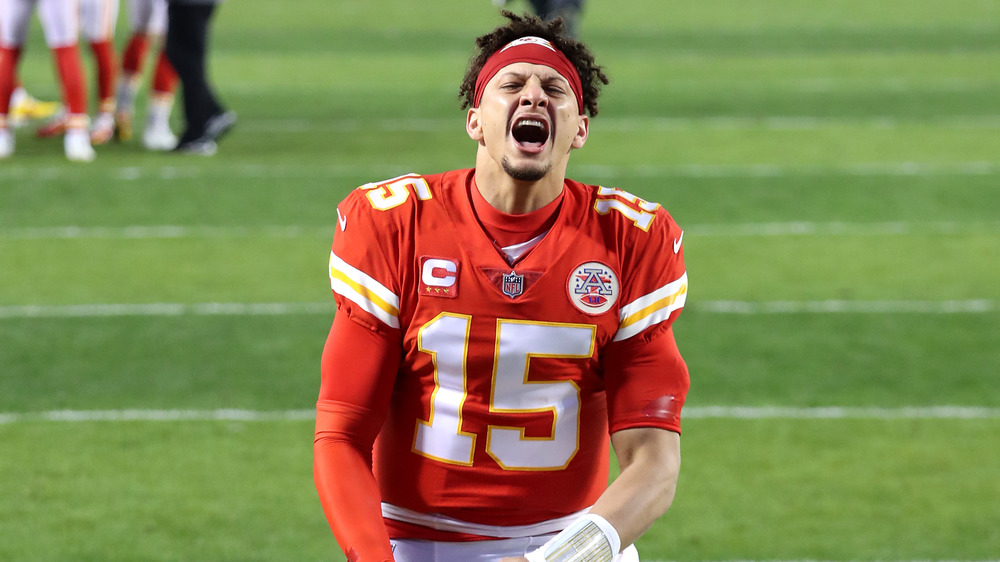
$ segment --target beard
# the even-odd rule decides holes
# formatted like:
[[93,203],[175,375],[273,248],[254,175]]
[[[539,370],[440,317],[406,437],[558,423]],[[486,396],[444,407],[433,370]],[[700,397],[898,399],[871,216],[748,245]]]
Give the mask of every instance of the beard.
[[505,155],[501,161],[502,169],[512,178],[519,181],[531,182],[535,182],[540,180],[546,176],[552,167],[552,163],[534,165],[530,164],[523,165],[519,167],[515,167]]

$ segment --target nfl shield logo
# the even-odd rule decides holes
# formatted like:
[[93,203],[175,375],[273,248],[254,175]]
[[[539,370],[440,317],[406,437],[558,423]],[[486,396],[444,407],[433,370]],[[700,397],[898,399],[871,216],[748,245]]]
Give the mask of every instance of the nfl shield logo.
[[524,286],[524,276],[511,271],[509,274],[503,274],[502,281],[502,292],[510,298],[514,298],[522,294]]

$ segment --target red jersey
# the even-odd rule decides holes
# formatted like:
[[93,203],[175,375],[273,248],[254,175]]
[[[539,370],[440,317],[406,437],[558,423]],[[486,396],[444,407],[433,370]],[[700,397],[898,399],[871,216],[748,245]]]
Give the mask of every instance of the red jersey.
[[[355,189],[338,207],[339,226],[331,252],[330,275],[340,314],[398,341],[401,357],[387,418],[375,444],[373,469],[392,536],[411,534],[390,521],[397,518],[434,527],[435,520],[455,520],[481,526],[528,525],[569,516],[591,506],[608,484],[609,431],[646,425],[680,432],[680,411],[687,389],[687,372],[681,360],[632,375],[614,346],[624,349],[672,336],[669,328],[684,303],[688,286],[681,248],[682,231],[663,208],[619,190],[566,181],[557,217],[543,239],[511,265],[479,223],[470,200],[474,169],[427,176],[409,175]],[[612,355],[619,359],[609,366],[604,360]],[[353,384],[347,371],[342,384]]]

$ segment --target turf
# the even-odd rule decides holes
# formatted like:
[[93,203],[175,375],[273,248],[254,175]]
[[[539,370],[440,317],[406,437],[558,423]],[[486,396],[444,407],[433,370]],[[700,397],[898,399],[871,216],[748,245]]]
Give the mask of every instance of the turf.
[[[644,560],[985,560],[1000,556],[1000,488],[1000,287],[1000,6],[991,0],[917,1],[791,0],[691,2],[589,2],[580,29],[611,77],[586,147],[572,157],[571,178],[621,188],[664,205],[683,227],[691,294],[675,333],[692,373],[680,487],[672,510],[637,543]],[[381,2],[244,0],[221,5],[216,22],[211,68],[221,96],[239,115],[239,124],[212,159],[147,153],[135,141],[99,147],[95,164],[67,164],[58,141],[34,138],[31,126],[17,131],[17,155],[0,165],[0,518],[0,560],[340,560],[311,482],[312,409],[318,388],[318,358],[333,312],[326,265],[339,200],[355,186],[412,171],[429,173],[471,165],[475,149],[465,136],[456,93],[475,37],[501,20],[489,1]],[[58,90],[37,23],[21,65],[22,80],[37,98],[57,99]],[[175,419],[169,413],[233,410],[253,411],[259,419]],[[53,411],[112,412],[108,421],[69,421]],[[158,421],[119,419],[127,411],[167,413]],[[128,20],[123,12],[117,41],[124,43]]]

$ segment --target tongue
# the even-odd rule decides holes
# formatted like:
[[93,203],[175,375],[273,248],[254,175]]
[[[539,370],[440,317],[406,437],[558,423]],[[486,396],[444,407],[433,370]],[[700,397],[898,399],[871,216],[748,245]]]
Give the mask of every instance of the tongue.
[[522,127],[515,133],[514,138],[515,142],[524,147],[538,148],[545,144],[547,139],[543,130],[536,127]]
[[533,152],[537,152],[541,150],[545,143],[546,142],[530,141],[517,141],[515,138],[515,141],[519,148],[523,150]]

